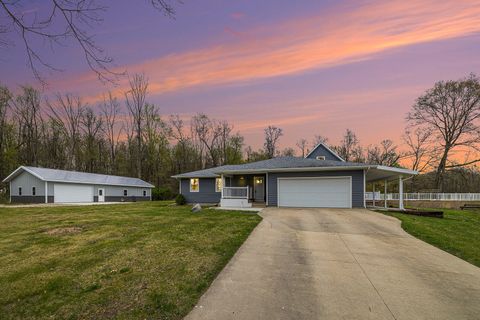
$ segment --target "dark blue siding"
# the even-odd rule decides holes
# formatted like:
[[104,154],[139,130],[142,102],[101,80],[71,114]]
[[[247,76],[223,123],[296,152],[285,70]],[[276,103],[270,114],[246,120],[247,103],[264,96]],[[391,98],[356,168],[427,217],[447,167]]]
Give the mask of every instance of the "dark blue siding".
[[317,156],[325,156],[325,160],[328,160],[341,161],[324,146],[322,145],[318,145],[308,156],[307,158],[314,159],[316,159]]
[[215,178],[199,178],[199,192],[190,192],[190,179],[181,179],[181,193],[185,196],[187,203],[216,203],[220,202],[221,192],[215,192]]
[[277,179],[280,177],[321,177],[344,176],[352,176],[352,207],[364,207],[364,170],[357,170],[355,171],[333,171],[311,172],[293,172],[271,173],[268,174],[268,206],[277,206]]

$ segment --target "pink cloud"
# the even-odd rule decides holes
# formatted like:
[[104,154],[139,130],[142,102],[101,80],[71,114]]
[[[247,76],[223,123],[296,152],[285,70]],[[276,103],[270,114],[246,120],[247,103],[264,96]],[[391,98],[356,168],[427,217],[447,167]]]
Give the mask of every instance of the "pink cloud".
[[235,12],[231,14],[230,13],[230,17],[235,20],[240,20],[244,18],[245,18],[246,14],[242,12]]

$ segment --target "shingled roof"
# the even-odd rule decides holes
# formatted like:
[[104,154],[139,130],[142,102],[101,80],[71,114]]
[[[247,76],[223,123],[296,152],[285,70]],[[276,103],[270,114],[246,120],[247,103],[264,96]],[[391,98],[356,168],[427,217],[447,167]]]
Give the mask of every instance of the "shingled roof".
[[328,160],[321,160],[298,157],[278,157],[270,159],[238,165],[229,165],[179,174],[172,177],[175,178],[209,178],[218,177],[223,173],[231,173],[240,172],[244,173],[249,170],[254,171],[275,171],[281,169],[314,168],[322,169],[331,168],[346,169],[344,168],[361,169],[368,168],[369,164],[342,161]]

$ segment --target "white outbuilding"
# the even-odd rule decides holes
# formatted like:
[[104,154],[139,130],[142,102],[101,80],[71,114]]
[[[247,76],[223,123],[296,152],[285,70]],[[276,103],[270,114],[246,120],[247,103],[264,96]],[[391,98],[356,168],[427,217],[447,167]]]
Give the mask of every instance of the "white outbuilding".
[[136,178],[108,175],[71,171],[25,166],[21,166],[2,181],[10,184],[10,202],[15,203],[73,203],[106,202],[147,201],[151,200],[151,190],[155,186],[140,179]]

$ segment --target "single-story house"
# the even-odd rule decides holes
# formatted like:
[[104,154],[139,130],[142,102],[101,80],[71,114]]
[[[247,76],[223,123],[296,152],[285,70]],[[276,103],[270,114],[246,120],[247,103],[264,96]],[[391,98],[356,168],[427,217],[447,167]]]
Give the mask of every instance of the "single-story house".
[[151,190],[154,186],[140,179],[127,177],[71,171],[24,166],[21,166],[2,181],[10,184],[10,202],[15,203],[70,203],[103,202],[142,201],[151,200]]
[[[185,198],[188,203],[218,203],[223,207],[250,207],[256,203],[267,206],[290,207],[318,207],[341,208],[366,207],[365,196],[366,184],[370,182],[398,180],[401,195],[403,190],[403,179],[419,173],[408,169],[360,163],[347,162],[322,142],[305,157],[279,157],[261,161],[239,165],[228,165],[175,175],[179,182],[179,191]],[[400,199],[400,207],[403,208],[403,199]]]

